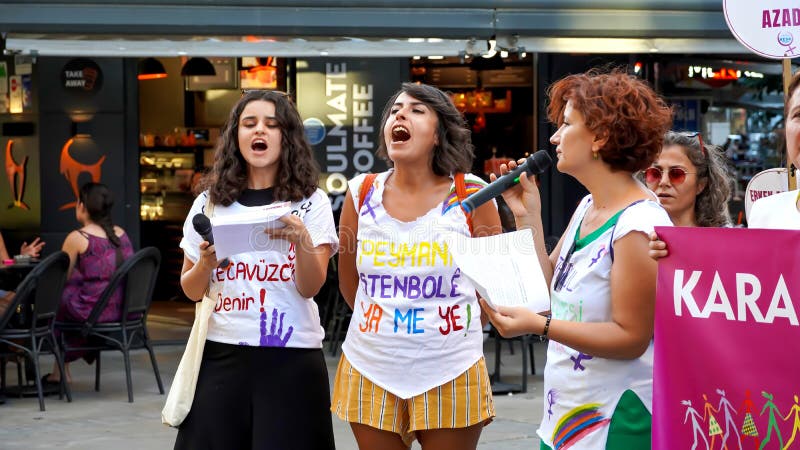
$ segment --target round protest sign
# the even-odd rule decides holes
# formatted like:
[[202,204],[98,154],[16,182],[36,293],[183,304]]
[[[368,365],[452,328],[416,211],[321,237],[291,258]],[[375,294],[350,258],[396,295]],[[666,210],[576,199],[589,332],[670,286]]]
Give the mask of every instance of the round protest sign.
[[800,57],[800,3],[796,0],[773,0],[766,2],[757,2],[750,0],[724,0],[723,7],[727,25],[738,41],[753,52],[766,57],[779,59]]
[[745,216],[748,217],[753,204],[756,200],[776,194],[788,191],[788,180],[786,168],[771,168],[758,173],[752,177],[747,186],[745,192]]

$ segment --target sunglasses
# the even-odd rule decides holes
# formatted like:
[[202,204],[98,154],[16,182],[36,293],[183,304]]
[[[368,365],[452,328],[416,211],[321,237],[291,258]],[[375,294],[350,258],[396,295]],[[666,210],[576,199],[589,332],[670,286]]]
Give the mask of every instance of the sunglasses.
[[[695,174],[691,172],[687,172],[685,169],[678,167],[672,167],[667,170],[668,179],[672,185],[679,185],[685,182],[687,174]],[[649,167],[644,172],[646,183],[652,185],[658,184],[661,180],[664,172],[659,167]]]
[[241,89],[241,92],[242,96],[243,96],[250,93],[257,92],[272,92],[279,95],[283,97],[291,97],[289,93],[282,91],[271,89]]
[[704,155],[705,156],[707,156],[706,150],[704,144],[701,133],[697,131],[693,131],[695,132],[679,132],[684,136],[690,138],[697,138],[699,143],[700,148]]

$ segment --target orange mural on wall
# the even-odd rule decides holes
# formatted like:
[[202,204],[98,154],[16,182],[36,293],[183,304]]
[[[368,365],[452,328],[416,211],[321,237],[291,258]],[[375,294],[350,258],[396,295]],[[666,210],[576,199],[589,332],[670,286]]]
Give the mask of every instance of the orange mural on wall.
[[60,172],[67,180],[75,196],[75,201],[69,202],[61,206],[58,210],[63,211],[75,207],[79,196],[78,179],[81,173],[86,173],[90,174],[92,181],[96,183],[100,183],[102,169],[101,167],[106,157],[104,154],[96,163],[89,165],[84,164],[77,161],[69,154],[69,150],[75,139],[71,138],[63,145],[60,157]]
[[25,184],[25,179],[26,167],[28,156],[23,157],[22,162],[18,164],[14,160],[12,152],[13,144],[14,140],[8,140],[5,153],[5,169],[13,198],[13,202],[8,205],[8,210],[17,207],[26,210],[30,210],[30,208],[23,200]]

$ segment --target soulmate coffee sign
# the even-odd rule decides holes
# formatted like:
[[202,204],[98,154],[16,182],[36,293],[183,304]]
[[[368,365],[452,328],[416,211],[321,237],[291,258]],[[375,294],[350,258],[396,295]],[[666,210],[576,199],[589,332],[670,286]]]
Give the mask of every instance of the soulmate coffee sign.
[[103,78],[102,72],[99,66],[92,60],[85,58],[76,58],[67,62],[61,72],[62,87],[68,91],[74,91],[94,93],[100,90],[102,86]]
[[653,449],[783,449],[800,448],[800,325],[800,231],[710,228],[658,227],[656,231],[667,244],[671,254],[659,261],[654,342],[655,350],[653,411]]
[[320,185],[330,196],[332,207],[335,213],[342,207],[347,187],[347,180],[360,173],[384,171],[387,165],[375,155],[381,123],[381,115],[385,104],[392,94],[400,88],[408,71],[408,60],[401,58],[311,58],[298,61],[297,88],[298,108],[303,118],[306,134],[323,172]]
[[723,7],[727,24],[731,31],[739,42],[752,51],[760,55],[770,58],[794,58],[800,56],[800,3],[796,0],[770,0],[764,1],[742,0],[724,0]]

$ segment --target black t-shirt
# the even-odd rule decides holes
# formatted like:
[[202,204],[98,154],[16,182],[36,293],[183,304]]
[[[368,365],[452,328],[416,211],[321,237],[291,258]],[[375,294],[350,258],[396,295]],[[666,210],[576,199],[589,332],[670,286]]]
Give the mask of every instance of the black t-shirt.
[[263,206],[268,205],[274,202],[274,188],[272,187],[262,189],[245,189],[241,194],[238,200],[238,202],[244,206],[250,207]]

